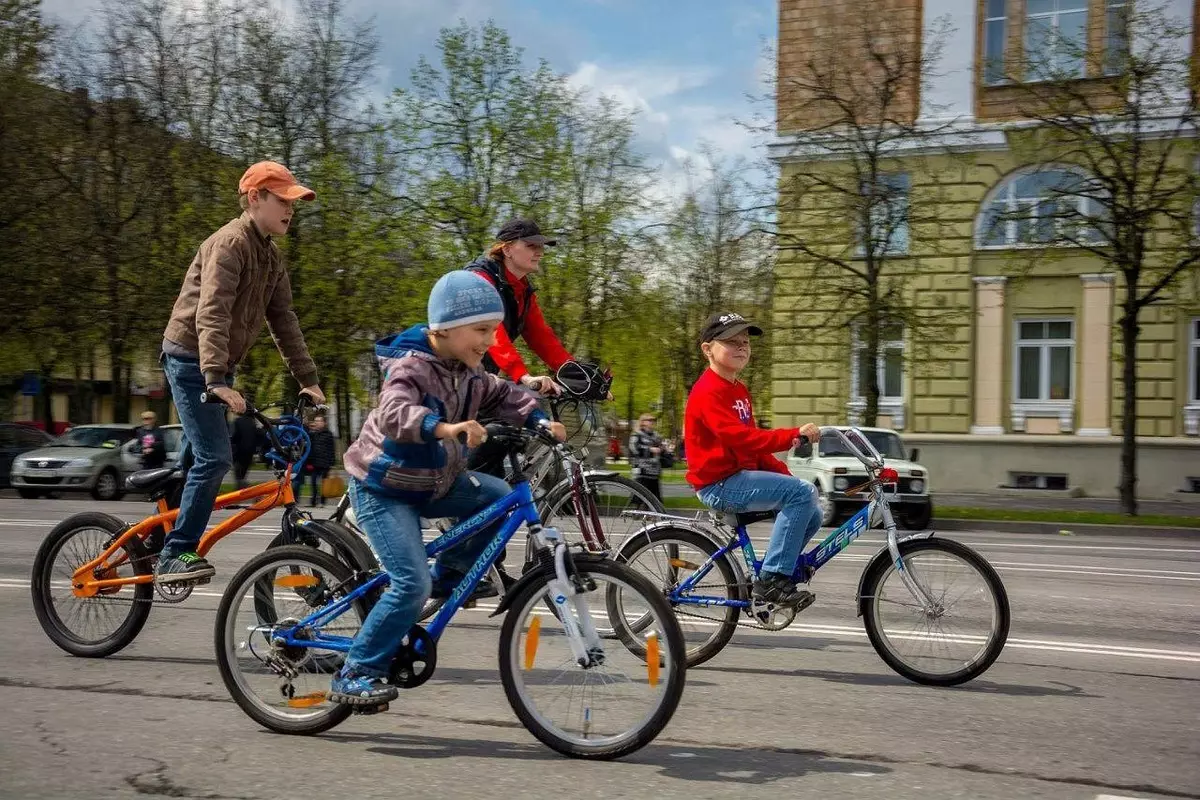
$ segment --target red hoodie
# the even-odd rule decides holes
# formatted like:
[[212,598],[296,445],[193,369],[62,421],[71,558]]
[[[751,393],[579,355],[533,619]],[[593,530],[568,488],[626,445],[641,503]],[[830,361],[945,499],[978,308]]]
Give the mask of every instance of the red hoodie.
[[[534,294],[530,304],[521,335],[535,353],[553,372],[574,358],[563,346],[553,331],[546,322]],[[487,351],[499,368],[514,382],[519,382],[529,371],[502,324],[496,330],[496,344]],[[519,279],[505,267],[505,276],[515,295],[518,309],[522,307],[529,283],[526,279]],[[481,276],[494,284],[491,274],[480,272]]]
[[707,368],[690,392],[685,411],[685,446],[688,469],[686,479],[693,488],[699,489],[722,480],[742,470],[759,470],[791,475],[787,466],[773,455],[790,447],[799,434],[798,428],[767,430],[757,428],[748,389],[739,381],[729,381]]

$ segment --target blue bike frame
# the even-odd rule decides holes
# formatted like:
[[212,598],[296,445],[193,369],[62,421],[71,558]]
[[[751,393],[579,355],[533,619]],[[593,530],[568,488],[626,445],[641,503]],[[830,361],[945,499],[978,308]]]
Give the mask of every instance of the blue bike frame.
[[[473,591],[479,581],[523,524],[536,525],[540,523],[529,482],[523,481],[515,485],[511,493],[459,523],[433,541],[425,545],[427,557],[433,557],[508,515],[507,519],[427,627],[427,632],[434,641],[438,640],[450,621]],[[318,628],[341,615],[366,594],[386,588],[390,582],[388,574],[382,571],[344,597],[319,609],[287,629],[274,631],[272,635],[276,642],[288,646],[348,652],[354,642],[352,637],[324,635]],[[311,629],[310,638],[297,638],[297,631]]]
[[[674,588],[668,596],[671,603],[680,605],[719,606],[746,608],[750,606],[750,601],[693,594],[693,590],[712,570],[719,559],[727,557],[736,547],[740,549],[751,576],[757,576],[762,566],[762,560],[756,558],[753,546],[745,526],[738,524],[735,529],[735,535],[680,585]],[[868,503],[834,532],[801,556],[794,578],[800,581],[813,573],[833,558],[867,530],[873,503]]]

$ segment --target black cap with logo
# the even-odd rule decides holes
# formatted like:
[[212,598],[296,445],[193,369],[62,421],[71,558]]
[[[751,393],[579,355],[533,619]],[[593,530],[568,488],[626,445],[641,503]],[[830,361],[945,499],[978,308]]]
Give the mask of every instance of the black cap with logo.
[[557,240],[549,238],[542,234],[538,225],[532,219],[516,218],[504,223],[497,236],[499,241],[506,242],[519,240],[532,244],[538,244],[553,246],[557,244]]
[[725,312],[712,315],[706,322],[701,332],[700,343],[710,342],[714,340],[724,340],[745,332],[752,336],[760,336],[764,333],[761,328],[747,320],[739,314],[731,312]]

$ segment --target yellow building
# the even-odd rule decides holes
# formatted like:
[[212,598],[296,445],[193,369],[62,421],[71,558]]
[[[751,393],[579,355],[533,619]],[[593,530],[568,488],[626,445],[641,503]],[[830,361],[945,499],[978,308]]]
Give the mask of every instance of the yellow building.
[[[943,30],[938,70],[897,84],[893,103],[909,125],[934,135],[890,144],[885,161],[887,189],[907,216],[887,232],[886,267],[911,314],[937,320],[917,333],[898,325],[881,333],[878,353],[879,425],[898,429],[930,468],[935,491],[985,491],[1014,487],[1081,491],[1092,496],[1115,496],[1118,479],[1121,414],[1119,302],[1124,286],[1105,261],[1078,248],[1049,247],[1036,217],[1047,182],[1087,179],[1075,164],[1039,161],[1013,85],[1002,69],[1044,42],[1037,30],[1077,31],[1080,44],[1099,54],[1115,43],[1108,29],[1128,4],[1114,0],[879,0],[869,8],[892,21],[888,42],[929,56],[931,31]],[[825,177],[851,168],[829,145],[832,119],[812,103],[811,65],[835,40],[848,47],[838,31],[864,7],[855,0],[780,0],[778,126],[771,152],[781,170],[780,241],[774,304],[773,422],[777,427],[811,420],[828,424],[860,421],[864,410],[861,325],[830,321],[846,298],[824,289],[854,261],[855,222],[839,212]],[[1193,268],[1164,302],[1142,310],[1137,357],[1139,496],[1184,498],[1200,489],[1200,277]],[[1176,0],[1167,11],[1190,22],[1196,13],[1194,0]],[[1078,81],[1101,86],[1105,75],[1081,63]]]

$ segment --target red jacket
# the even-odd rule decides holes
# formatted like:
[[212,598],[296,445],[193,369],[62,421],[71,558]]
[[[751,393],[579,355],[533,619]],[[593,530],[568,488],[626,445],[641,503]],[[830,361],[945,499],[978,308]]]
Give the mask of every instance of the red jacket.
[[[534,295],[531,299],[524,321],[524,327],[521,336],[529,345],[533,351],[552,371],[556,371],[565,363],[572,360],[573,356],[565,349],[553,331],[546,322]],[[515,382],[519,382],[529,371],[503,325],[496,330],[496,343],[488,352],[499,368]],[[519,279],[504,267],[506,281],[513,289],[518,309],[523,307],[529,286],[528,279]],[[486,279],[495,284],[492,276],[483,272],[478,272]]]
[[684,435],[688,467],[686,481],[697,490],[722,480],[742,470],[759,470],[791,475],[787,466],[772,454],[788,449],[799,434],[798,428],[767,430],[757,428],[748,389],[739,381],[727,381],[711,369],[706,369],[690,392],[685,411]]

